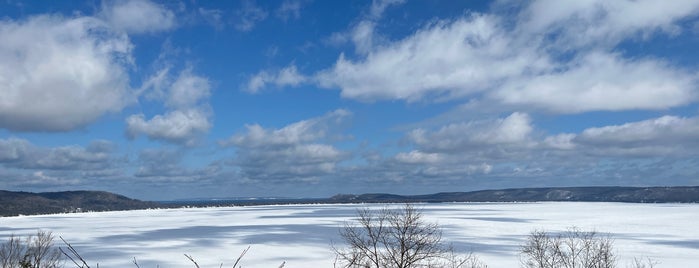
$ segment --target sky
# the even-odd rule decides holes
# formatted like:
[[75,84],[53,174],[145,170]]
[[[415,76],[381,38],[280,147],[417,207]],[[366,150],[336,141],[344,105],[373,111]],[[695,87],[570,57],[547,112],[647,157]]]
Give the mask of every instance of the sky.
[[342,193],[373,193],[418,194],[523,187],[588,186],[656,186],[699,185],[699,0],[652,1],[556,0],[439,1],[405,0],[343,1],[295,0],[263,1],[23,1],[7,0],[0,3],[0,189],[21,191],[104,190],[146,200],[228,197],[326,197]]

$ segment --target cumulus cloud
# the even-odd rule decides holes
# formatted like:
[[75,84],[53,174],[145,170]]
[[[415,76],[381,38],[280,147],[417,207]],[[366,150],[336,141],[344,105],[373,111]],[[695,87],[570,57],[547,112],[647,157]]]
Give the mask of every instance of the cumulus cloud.
[[574,149],[576,145],[573,141],[577,134],[565,133],[561,133],[563,134],[558,134],[551,136],[546,137],[543,142],[543,145],[550,148],[562,150],[567,150]]
[[492,172],[493,166],[489,164],[485,163],[479,164],[470,164],[452,165],[447,167],[443,166],[430,166],[426,168],[419,170],[417,175],[422,176],[429,177],[460,178],[477,175],[481,176],[490,174]]
[[545,57],[541,57],[531,49],[512,50],[512,41],[499,25],[498,18],[486,15],[474,15],[454,21],[442,21],[430,25],[411,36],[388,45],[373,48],[366,58],[358,60],[352,60],[341,55],[333,67],[318,74],[317,79],[320,86],[328,88],[340,88],[343,97],[364,100],[400,99],[410,101],[417,101],[427,97],[460,97],[481,92],[496,86],[500,80],[521,75],[526,69],[535,72],[547,69],[549,65]]
[[[430,22],[404,37],[384,39],[376,27],[380,14],[373,19],[370,11],[350,26],[350,31],[333,34],[330,39],[334,44],[352,42],[356,53],[341,53],[331,67],[319,71],[307,80],[323,88],[338,89],[343,97],[363,101],[400,100],[412,102],[470,101],[464,108],[407,132],[403,145],[408,148],[392,155],[371,154],[365,159],[369,166],[357,166],[351,171],[376,180],[444,183],[448,180],[469,180],[493,187],[495,181],[517,183],[513,178],[526,178],[526,184],[556,185],[562,177],[584,184],[614,184],[613,178],[631,178],[635,183],[658,182],[665,178],[688,178],[697,171],[687,171],[682,165],[694,163],[686,156],[697,156],[696,119],[670,116],[593,128],[576,133],[549,133],[534,126],[531,115],[580,114],[594,111],[609,112],[645,110],[665,111],[695,103],[699,97],[696,90],[699,80],[697,73],[662,55],[645,56],[626,53],[624,45],[652,43],[657,38],[675,38],[691,28],[699,8],[698,1],[682,1],[664,6],[654,1],[579,1],[574,4],[543,0],[516,4],[489,14],[471,13],[452,19]],[[499,114],[520,110],[500,119],[477,120],[472,114]],[[376,1],[376,15],[385,11]],[[672,157],[674,164],[663,163]]]
[[442,152],[467,151],[471,148],[499,146],[516,147],[526,147],[531,145],[533,141],[531,136],[533,129],[530,118],[527,114],[516,112],[505,118],[494,120],[484,120],[450,124],[442,127],[435,131],[431,131],[423,129],[416,129],[411,131],[408,135],[409,140],[423,150],[433,152]]
[[333,173],[336,169],[337,163],[345,157],[345,153],[329,144],[323,143],[324,139],[332,139],[331,131],[344,122],[352,114],[345,110],[336,110],[320,117],[299,121],[278,129],[266,129],[258,125],[250,125],[246,127],[246,132],[234,135],[227,140],[219,142],[223,146],[232,146],[236,148],[236,157],[232,163],[241,169],[241,176],[245,179],[253,181],[291,181],[295,180],[302,181],[315,181],[324,175]]
[[0,92],[0,127],[15,131],[68,131],[83,127],[93,122],[105,114],[119,112],[124,107],[135,100],[129,85],[127,69],[131,64],[131,43],[126,35],[112,31],[110,27],[97,19],[89,17],[81,17],[69,18],[43,15],[28,18],[21,21],[4,20],[0,22],[0,35],[4,38],[0,45]]
[[373,19],[379,19],[383,14],[386,9],[392,5],[399,5],[405,3],[405,0],[373,0],[371,6],[369,10],[368,18]]
[[136,34],[151,33],[165,31],[172,29],[176,26],[175,16],[174,12],[161,5],[152,2],[148,0],[128,0],[126,1],[107,1],[103,2],[102,10],[99,15],[114,28],[132,34]]
[[692,117],[665,116],[627,123],[588,128],[576,133],[554,133],[544,136],[544,131],[535,127],[530,116],[517,112],[503,118],[487,120],[472,120],[459,123],[451,123],[435,128],[418,128],[406,133],[407,150],[385,157],[375,156],[371,159],[367,158],[368,165],[354,167],[351,171],[354,177],[361,176],[369,182],[378,184],[399,181],[427,187],[446,186],[451,181],[468,182],[470,186],[500,187],[569,185],[617,185],[621,179],[626,184],[662,184],[668,178],[674,179],[674,183],[691,182],[697,174],[695,170],[686,167],[694,165],[699,147],[699,119]]
[[395,156],[396,160],[406,163],[412,164],[437,163],[443,160],[443,156],[438,153],[427,153],[415,150],[414,150],[407,153],[403,152],[399,153]]
[[533,157],[527,155],[538,150],[538,143],[531,117],[524,113],[516,112],[505,117],[485,120],[475,120],[448,124],[434,129],[420,128],[409,131],[406,135],[406,144],[413,148],[406,152],[398,152],[392,156],[367,158],[367,162],[372,163],[365,167],[358,167],[350,171],[373,179],[378,182],[393,181],[401,181],[413,184],[426,184],[430,187],[439,184],[480,178],[485,181],[490,176],[494,177],[503,176],[503,165]]
[[299,73],[295,65],[292,64],[276,72],[265,71],[261,71],[252,77],[249,80],[245,89],[247,92],[254,93],[260,92],[266,88],[271,84],[277,87],[293,86],[292,87],[298,86],[307,81],[307,77]]
[[651,1],[580,1],[570,5],[543,0],[530,2],[514,9],[516,16],[472,13],[459,18],[427,24],[413,34],[390,42],[376,42],[373,21],[363,20],[356,24],[351,35],[335,36],[334,40],[353,40],[358,55],[354,57],[342,53],[332,67],[318,72],[313,79],[320,87],[340,89],[342,97],[368,101],[384,100],[437,101],[460,99],[478,99],[507,109],[530,110],[542,110],[555,113],[574,113],[647,109],[656,110],[682,106],[697,100],[696,88],[698,80],[696,74],[659,57],[629,57],[617,51],[617,46],[624,41],[645,42],[659,35],[674,36],[685,30],[682,21],[694,18],[699,6],[695,0],[664,5]]
[[695,117],[688,118],[673,116],[664,116],[662,117],[618,125],[590,128],[586,129],[570,140],[580,147],[586,148],[590,153],[606,155],[647,156],[683,155],[695,153],[699,146],[699,119]]
[[657,110],[685,105],[696,100],[695,85],[697,85],[697,77],[689,72],[671,67],[668,63],[655,59],[624,59],[620,55],[597,52],[592,52],[575,59],[559,71],[544,74],[534,77],[524,77],[513,79],[490,95],[503,103],[509,104],[526,105],[561,113],[576,113],[590,111],[607,110],[611,111],[648,109]]
[[[678,24],[682,19],[694,16],[699,9],[699,2],[692,0],[683,0],[664,3],[646,0],[640,1],[606,1],[600,0],[578,1],[574,3],[565,3],[553,0],[539,0],[531,3],[518,16],[518,31],[528,34],[539,35],[546,38],[551,49],[568,50],[588,46],[613,46],[622,40],[630,37],[641,38],[647,38],[657,32],[663,32],[670,35],[678,34],[683,28]],[[553,40],[551,35],[557,35]]]
[[375,30],[377,24],[381,19],[385,10],[392,5],[399,5],[404,3],[404,0],[374,0],[372,3],[367,12],[361,16],[359,20],[347,31],[337,32],[333,33],[327,40],[330,44],[337,45],[350,41],[354,44],[356,53],[363,55],[368,54],[373,48],[375,46],[382,43],[385,39],[379,34]]
[[10,138],[0,140],[0,170],[13,170],[17,172],[14,176],[28,176],[27,174],[37,174],[45,176],[31,176],[32,180],[49,179],[48,173],[56,175],[50,181],[52,185],[59,178],[70,181],[86,179],[99,176],[85,176],[95,173],[111,171],[123,164],[125,160],[117,155],[113,144],[109,141],[97,140],[92,142],[86,147],[77,146],[43,147],[37,146],[24,139]]
[[185,156],[185,152],[180,150],[164,149],[144,149],[139,153],[138,160],[138,167],[134,174],[135,177],[143,178],[147,178],[149,182],[190,182],[195,181],[202,183],[204,179],[209,179],[217,175],[220,171],[220,167],[214,164],[201,168],[186,168],[183,164],[183,159]]
[[266,19],[268,14],[265,10],[256,5],[256,3],[252,0],[243,0],[242,3],[242,7],[235,12],[236,17],[236,21],[234,27],[238,30],[244,32],[250,31],[254,28],[256,24]]
[[190,68],[180,73],[177,79],[170,85],[170,89],[165,104],[170,107],[175,108],[186,108],[196,106],[204,100],[209,98],[211,93],[211,86],[209,81],[207,78],[195,75],[192,72]]
[[259,125],[255,124],[246,126],[246,133],[243,135],[234,135],[227,140],[221,141],[219,145],[226,146],[253,147],[262,147],[291,146],[296,144],[305,143],[327,137],[333,126],[337,126],[346,121],[349,116],[351,116],[351,112],[343,109],[339,109],[318,117],[296,122],[279,129],[266,129]]
[[207,133],[211,126],[207,115],[203,112],[196,109],[188,110],[175,110],[162,115],[157,115],[152,118],[147,120],[143,114],[131,115],[126,120],[128,136],[133,139],[140,135],[145,135],[152,139],[187,145],[194,145],[198,136],[202,134]]
[[73,145],[53,147],[43,147],[34,144],[25,139],[15,138],[0,139],[0,188],[7,189],[25,188],[55,190],[59,187],[79,185],[83,187],[104,179],[113,179],[123,175],[122,171],[128,160],[119,154],[114,144],[104,140],[96,140],[91,142],[86,146]]
[[134,139],[140,135],[144,135],[151,139],[190,146],[195,145],[201,135],[207,133],[212,125],[210,121],[210,109],[208,102],[211,92],[211,85],[207,78],[196,75],[189,69],[182,71],[173,82],[168,74],[168,70],[164,69],[154,75],[144,83],[143,90],[149,91],[149,95],[153,98],[162,100],[169,110],[164,115],[156,115],[148,120],[144,114],[137,114],[129,116],[126,120],[127,128],[126,133],[129,138]]
[[[699,149],[699,119],[695,117],[666,116],[622,124],[588,128],[578,133],[561,133],[544,136],[533,125],[530,117],[526,114],[516,112],[507,117],[494,120],[483,120],[449,124],[434,130],[419,128],[406,133],[407,140],[417,149],[407,153],[399,153],[395,158],[403,162],[426,163],[445,163],[451,161],[458,163],[466,159],[475,159],[493,161],[529,161],[535,156],[545,159],[544,155],[550,156],[591,157],[595,159],[602,157],[616,158],[623,157],[652,157],[684,156],[696,154]],[[562,161],[565,159],[553,158],[549,161]]]
[[557,150],[561,153],[582,156],[617,158],[632,157],[650,158],[667,157],[679,157],[693,155],[699,150],[699,119],[695,117],[682,117],[667,115],[661,117],[615,125],[588,128],[578,133],[565,133],[548,136],[540,143],[542,150]]

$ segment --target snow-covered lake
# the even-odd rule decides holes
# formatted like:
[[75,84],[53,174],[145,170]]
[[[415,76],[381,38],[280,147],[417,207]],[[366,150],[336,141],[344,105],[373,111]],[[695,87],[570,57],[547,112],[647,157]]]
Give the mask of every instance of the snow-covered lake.
[[[0,237],[3,241],[11,234],[23,235],[35,233],[37,229],[49,230],[70,242],[94,268],[98,262],[100,267],[135,267],[132,262],[135,256],[141,267],[194,267],[182,254],[190,254],[203,267],[231,266],[241,251],[251,245],[250,250],[242,262],[243,267],[277,267],[286,260],[286,267],[332,267],[334,256],[331,250],[331,243],[341,243],[338,232],[343,223],[353,218],[358,208],[367,207],[380,208],[385,205],[353,205],[289,205],[246,207],[177,209],[73,214],[0,218]],[[472,251],[491,267],[519,267],[518,248],[532,230],[562,231],[572,226],[612,234],[615,241],[615,249],[620,259],[620,267],[624,267],[632,257],[649,257],[662,262],[656,267],[699,267],[699,204],[657,204],[581,203],[455,203],[418,205],[427,220],[437,222],[443,229],[443,237],[459,251]]]

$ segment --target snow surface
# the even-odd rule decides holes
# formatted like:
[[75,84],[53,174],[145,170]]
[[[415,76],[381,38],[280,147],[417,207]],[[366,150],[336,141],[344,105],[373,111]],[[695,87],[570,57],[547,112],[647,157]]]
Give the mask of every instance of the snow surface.
[[[359,207],[381,208],[386,205],[345,204],[341,205],[288,205],[220,208],[197,208],[70,214],[0,218],[0,237],[4,241],[9,234],[24,235],[35,233],[37,229],[49,230],[69,241],[94,268],[98,262],[100,267],[135,267],[132,262],[135,256],[141,267],[195,267],[182,254],[189,254],[203,267],[230,267],[243,249],[250,246],[250,250],[242,261],[243,267],[277,267],[286,260],[286,267],[332,267],[334,259],[330,244],[342,245],[337,232],[345,222],[351,220]],[[654,204],[545,202],[541,203],[449,203],[416,205],[422,210],[426,220],[438,223],[443,229],[443,236],[446,241],[451,242],[457,251],[466,252],[472,251],[491,267],[519,267],[518,248],[532,230],[562,231],[574,226],[586,231],[594,230],[612,234],[621,267],[625,267],[633,257],[648,257],[662,262],[656,267],[699,267],[699,204]]]

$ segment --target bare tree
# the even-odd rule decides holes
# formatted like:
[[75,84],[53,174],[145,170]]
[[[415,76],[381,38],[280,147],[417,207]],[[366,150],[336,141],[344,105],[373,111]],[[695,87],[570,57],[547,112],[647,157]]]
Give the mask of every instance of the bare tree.
[[522,265],[527,268],[611,268],[616,267],[616,258],[613,251],[613,241],[608,235],[601,235],[596,232],[584,232],[576,228],[571,228],[566,232],[556,235],[541,231],[536,231],[532,232],[526,242],[522,247],[520,252]]
[[60,267],[62,263],[60,250],[55,248],[53,242],[54,237],[50,231],[38,230],[35,236],[29,235],[24,241],[19,237],[12,235],[7,242],[0,245],[0,263],[3,268],[51,268]]
[[385,208],[377,211],[368,209],[357,210],[358,217],[356,223],[347,223],[340,233],[348,248],[333,248],[338,257],[338,261],[345,267],[388,268],[431,267],[450,267],[454,268],[467,267],[483,267],[472,254],[464,257],[459,257],[451,250],[442,243],[442,234],[438,225],[434,223],[429,223],[422,220],[422,214],[410,204],[406,204],[402,209],[396,210]]
[[22,260],[24,253],[24,246],[23,246],[20,238],[13,235],[11,235],[7,242],[0,245],[0,263],[2,266],[2,268],[11,268],[18,267],[21,260]]

